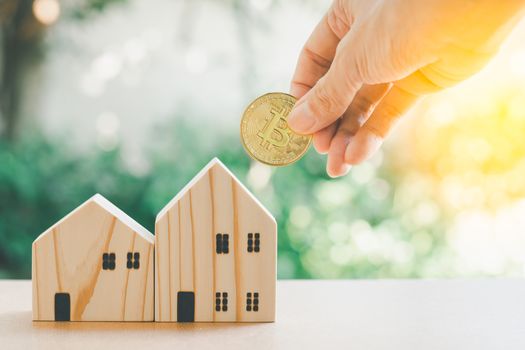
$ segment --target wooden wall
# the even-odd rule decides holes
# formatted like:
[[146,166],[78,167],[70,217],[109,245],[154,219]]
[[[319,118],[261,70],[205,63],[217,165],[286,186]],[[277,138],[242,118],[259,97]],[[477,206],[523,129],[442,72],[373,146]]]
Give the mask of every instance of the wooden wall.
[[[137,234],[116,217],[93,201],[89,201],[37,239],[33,244],[32,250],[33,258],[32,270],[33,288],[33,320],[54,320],[54,303],[55,293],[64,292],[71,294],[71,321],[153,321],[154,315],[153,268],[154,248],[153,244]],[[106,252],[114,252],[116,257],[115,270],[102,270],[102,255]],[[127,252],[140,252],[140,266],[138,270],[126,268]]]
[[[223,165],[217,162],[193,181],[190,188],[175,202],[157,218],[155,241],[156,248],[155,259],[156,268],[155,285],[155,321],[177,321],[177,292],[182,291],[195,292],[195,321],[208,322],[217,321],[228,322],[272,322],[275,318],[276,248],[276,238],[277,230],[275,221],[231,174]],[[216,254],[216,233],[229,234],[229,250],[227,254]],[[251,232],[260,234],[260,253],[247,253],[247,235]],[[215,310],[215,292],[228,294],[228,308],[225,312]],[[247,293],[259,293],[258,312],[246,311]]]

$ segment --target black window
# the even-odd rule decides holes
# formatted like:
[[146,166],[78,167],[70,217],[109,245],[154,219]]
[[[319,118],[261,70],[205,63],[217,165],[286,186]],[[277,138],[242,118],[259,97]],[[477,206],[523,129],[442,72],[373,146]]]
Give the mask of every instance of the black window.
[[258,312],[259,308],[259,295],[258,291],[253,293],[249,292],[247,293],[246,306],[246,311],[251,312],[251,311],[256,312]]
[[[221,294],[220,292],[216,292],[215,295],[216,299],[215,300],[215,311],[218,312],[223,311],[221,312],[226,312],[228,309],[228,293],[226,292],[222,292],[222,300],[221,298]],[[222,308],[221,306],[222,303]]]
[[102,260],[102,266],[103,270],[114,270],[116,265],[115,260],[116,258],[115,253],[103,253]]
[[258,253],[260,250],[260,233],[248,233],[247,250],[250,253],[254,252]]
[[218,233],[216,236],[216,253],[219,254],[228,254],[229,252],[229,234],[224,234]]
[[139,269],[140,265],[140,253],[138,252],[128,252],[127,255],[127,263],[126,265],[128,269]]

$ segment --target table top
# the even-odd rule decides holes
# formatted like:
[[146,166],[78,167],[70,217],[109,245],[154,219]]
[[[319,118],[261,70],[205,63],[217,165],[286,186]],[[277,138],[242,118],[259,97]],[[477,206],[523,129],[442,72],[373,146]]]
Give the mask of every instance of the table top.
[[77,349],[112,349],[122,348],[131,349],[151,348],[160,349],[294,349],[318,349],[324,347],[331,349],[403,349],[463,349],[525,349],[525,280],[402,280],[278,281],[276,322],[261,324],[206,324],[63,322],[31,322],[31,281],[0,281],[0,349],[54,349],[60,348]]

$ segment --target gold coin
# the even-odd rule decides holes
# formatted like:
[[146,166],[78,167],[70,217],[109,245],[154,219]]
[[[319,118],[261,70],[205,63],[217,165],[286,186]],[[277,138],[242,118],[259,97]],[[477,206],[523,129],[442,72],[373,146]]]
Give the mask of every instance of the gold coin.
[[287,118],[297,99],[289,94],[281,93],[268,93],[258,98],[248,106],[243,115],[241,122],[241,139],[246,152],[253,158],[263,163],[274,166],[282,166],[290,164],[301,158],[307,151],[312,139],[312,135],[301,135],[294,132],[288,127]]

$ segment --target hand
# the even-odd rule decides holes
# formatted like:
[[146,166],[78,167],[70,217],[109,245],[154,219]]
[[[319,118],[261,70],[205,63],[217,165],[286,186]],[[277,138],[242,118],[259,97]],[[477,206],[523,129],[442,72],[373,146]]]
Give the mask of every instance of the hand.
[[334,177],[346,174],[352,164],[357,164],[369,158],[377,151],[397,120],[410,109],[421,96],[452,86],[480,70],[497,51],[502,41],[521,17],[525,4],[525,0],[424,0],[336,0],[311,35],[301,52],[291,86],[291,93],[299,99],[288,119],[290,127],[298,133],[313,134],[314,146],[319,153],[328,154],[327,171],[330,176]]

